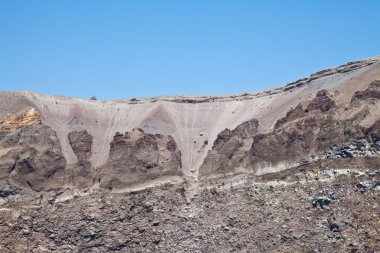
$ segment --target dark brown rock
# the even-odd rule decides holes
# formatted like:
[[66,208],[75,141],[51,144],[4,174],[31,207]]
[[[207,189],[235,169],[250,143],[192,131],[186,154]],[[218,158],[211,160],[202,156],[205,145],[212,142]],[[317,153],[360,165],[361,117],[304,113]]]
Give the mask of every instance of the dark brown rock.
[[128,132],[124,135],[118,133],[114,136],[114,140],[110,144],[110,154],[107,164],[103,166],[100,175],[100,182],[101,186],[110,189],[115,189],[122,188],[136,184],[141,183],[164,176],[168,176],[181,175],[181,155],[177,148],[175,141],[171,136],[156,135],[144,133],[142,129],[135,129],[131,132]]
[[252,138],[257,132],[260,123],[255,119],[253,119],[239,125],[233,130],[226,129],[219,133],[203,164],[200,169],[200,175],[203,177],[215,174],[223,174],[235,172],[235,169],[246,165],[246,159],[247,157],[246,152],[250,149]]
[[278,120],[277,121],[274,127],[275,129],[280,127],[283,125],[287,122],[291,121],[304,116],[305,113],[303,109],[301,104],[298,104],[295,108],[291,108],[287,113],[285,117]]
[[322,91],[318,91],[315,97],[308,105],[306,110],[308,111],[315,110],[319,110],[323,112],[327,112],[327,111],[336,106],[334,101],[330,98],[328,91],[324,90],[320,90]]
[[82,160],[88,160],[91,156],[92,136],[85,130],[81,130],[83,131],[77,131],[71,132],[68,134],[68,138],[71,146],[79,161]]
[[[371,114],[366,107],[349,118],[342,120],[338,120],[335,115],[340,112],[326,91],[319,91],[314,99],[308,103],[306,111],[303,110],[301,105],[291,109],[283,119],[278,120],[273,130],[267,133],[257,134],[253,131],[249,132],[241,131],[243,124],[232,131],[228,129],[221,132],[214,143],[213,148],[208,154],[200,170],[200,176],[234,173],[237,168],[242,167],[252,171],[259,167],[275,166],[280,163],[296,163],[303,158],[315,155],[317,157],[322,154],[321,159],[349,158],[356,156],[362,156],[369,157],[377,152],[376,144],[379,139],[377,122],[368,128],[362,127],[360,123]],[[248,148],[244,143],[253,143]],[[258,126],[257,122],[254,126]]]
[[[367,112],[365,110],[359,112],[352,118],[345,120],[335,120],[333,114],[327,114],[323,115],[318,113],[300,118],[290,123],[284,128],[278,129],[266,134],[255,135],[251,151],[251,164],[263,161],[275,163],[282,161],[294,161],[302,157],[306,157],[312,154],[318,154],[340,144],[361,140],[366,140],[369,129],[360,127],[360,123],[365,117]],[[369,131],[376,131],[374,129]]]
[[[15,100],[12,94],[0,96],[1,117],[0,128],[0,252],[377,252],[379,247],[380,159],[380,127],[378,93],[379,82],[374,82],[354,95],[350,104],[349,100],[355,87],[364,87],[372,77],[378,78],[380,65],[361,70],[359,75],[348,72],[373,64],[371,59],[316,73],[285,88],[278,88],[262,93],[246,95],[158,98],[128,102],[118,101],[116,107],[111,103],[89,102],[25,93]],[[245,108],[226,121],[220,118],[215,125],[234,122],[251,111],[262,121],[253,119],[219,133],[198,173],[195,165],[214,137],[214,122],[202,122],[215,111],[225,116],[231,111],[219,106],[219,102],[257,98],[259,102],[251,105],[266,108]],[[109,157],[96,157],[95,151],[103,150],[103,130],[107,139],[110,129],[119,129],[124,119],[118,120],[119,114],[98,112],[105,109],[127,112],[124,116],[147,131],[137,128],[124,134],[116,133],[110,144]],[[297,104],[280,120],[277,112],[270,115],[270,109]],[[46,123],[55,128],[62,118],[65,123],[56,129],[70,163],[66,164],[56,133]],[[129,112],[137,103],[150,114],[147,118]],[[186,176],[181,175],[181,154],[179,149],[186,151]],[[321,82],[323,88],[334,90],[334,96],[325,90],[308,96]],[[73,115],[65,116],[66,104],[76,104]],[[325,79],[291,93],[293,88],[306,85],[321,77]],[[24,111],[35,102],[43,113],[43,118],[35,109]],[[65,136],[67,129],[84,129]],[[175,133],[176,140],[168,135],[150,133]],[[86,127],[94,134],[94,147],[91,135],[85,131]],[[265,107],[264,100],[277,96]],[[72,152],[68,143],[79,160],[72,159]],[[197,115],[198,110],[205,111],[205,115]],[[299,95],[299,102],[292,101]],[[184,116],[175,114],[184,111]],[[301,101],[310,96],[311,100]]]
[[353,96],[351,101],[354,102],[360,100],[376,99],[374,100],[380,99],[380,80],[376,80],[372,82],[371,82],[369,86],[366,90],[363,91],[359,91],[355,92]]
[[0,181],[4,184],[13,185],[27,189],[31,189],[37,191],[53,189],[58,189],[63,183],[63,175],[66,165],[66,161],[61,152],[60,145],[54,131],[50,128],[46,126],[31,127],[31,126],[15,132],[10,132],[0,138],[0,148],[6,148],[10,150],[0,157]]

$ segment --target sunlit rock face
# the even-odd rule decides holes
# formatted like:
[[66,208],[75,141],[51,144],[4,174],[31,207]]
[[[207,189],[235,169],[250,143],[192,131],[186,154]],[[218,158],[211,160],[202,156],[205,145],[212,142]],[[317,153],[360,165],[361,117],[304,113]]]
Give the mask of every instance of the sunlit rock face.
[[377,252],[379,248],[380,195],[380,62],[378,57],[349,63],[339,67],[321,71],[281,87],[258,93],[218,96],[181,96],[109,101],[89,100],[49,96],[24,92],[0,92],[0,235],[0,252]]
[[5,116],[3,120],[0,123],[0,130],[3,131],[15,132],[16,131],[25,128],[29,126],[36,126],[41,125],[41,116],[39,112],[34,108],[28,108],[26,109],[21,111],[13,114],[9,114]]
[[35,108],[28,108],[14,114],[8,114],[0,124],[0,177],[2,187],[8,187],[14,189],[18,192],[22,189],[26,189],[35,191],[59,189],[63,183],[63,179],[66,162],[61,152],[60,145],[55,133],[50,127],[41,125],[41,117]]
[[[323,162],[331,162],[335,159],[346,159],[346,163],[355,163],[355,157],[360,160],[378,158],[380,154],[379,137],[379,127],[380,119],[376,114],[380,108],[369,110],[364,99],[357,100],[358,96],[363,98],[363,94],[372,94],[365,97],[377,98],[373,93],[374,87],[373,81],[366,90],[355,93],[349,108],[338,108],[333,100],[326,90],[319,91],[311,101],[298,105],[287,113],[285,117],[278,120],[273,130],[262,134],[251,133],[243,136],[238,130],[245,125],[257,121],[249,121],[240,125],[233,132],[227,129],[219,134],[201,169],[201,175],[211,172],[218,173],[228,173],[241,166],[259,175],[267,173],[273,173],[289,169],[302,169],[306,167],[319,166]],[[243,148],[243,143],[251,143],[249,147]],[[214,157],[214,161],[209,161]]]
[[100,186],[109,189],[120,189],[137,183],[159,178],[165,176],[182,175],[181,170],[181,154],[178,150],[174,139],[170,136],[166,136],[158,134],[146,134],[142,129],[134,129],[130,132],[126,132],[125,134],[117,133],[110,145],[110,154],[107,162],[102,169],[99,178]]

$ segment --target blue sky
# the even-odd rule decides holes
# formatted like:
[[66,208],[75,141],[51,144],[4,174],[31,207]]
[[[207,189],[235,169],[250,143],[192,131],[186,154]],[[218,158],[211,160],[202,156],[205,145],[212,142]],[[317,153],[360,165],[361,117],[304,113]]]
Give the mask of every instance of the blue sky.
[[317,1],[244,1],[211,1],[205,0],[179,1],[111,0],[107,1],[85,0],[43,1],[0,0],[0,90],[28,90],[40,93],[88,98],[94,95],[101,99],[109,99],[184,94],[223,94],[258,91],[289,82],[325,68],[342,64],[349,61],[374,56],[380,54],[380,42],[379,19],[380,1],[321,0]]

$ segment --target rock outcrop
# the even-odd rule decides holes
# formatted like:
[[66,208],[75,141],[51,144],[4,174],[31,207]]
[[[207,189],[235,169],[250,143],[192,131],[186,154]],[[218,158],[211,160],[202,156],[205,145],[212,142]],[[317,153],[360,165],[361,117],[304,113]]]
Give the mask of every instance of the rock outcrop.
[[[241,167],[258,175],[302,167],[307,164],[311,167],[317,167],[321,165],[322,160],[329,160],[341,158],[353,159],[357,157],[370,159],[377,158],[380,162],[380,146],[378,142],[379,124],[380,119],[375,118],[366,106],[343,110],[336,108],[336,104],[327,91],[321,89],[311,101],[291,109],[284,118],[277,120],[273,130],[267,133],[259,134],[255,131],[249,131],[242,135],[240,130],[247,122],[232,131],[227,129],[220,133],[200,170],[200,176],[234,173],[237,168]],[[376,95],[372,96],[377,86],[372,83],[368,88],[359,94],[371,94],[364,97],[375,99]],[[360,126],[364,120],[368,121],[368,118],[372,118],[372,123],[367,127]],[[358,93],[355,93],[351,101],[357,101]],[[254,129],[257,129],[258,123],[256,121]],[[350,164],[354,161],[345,161]],[[350,115],[340,119],[345,115]]]
[[142,183],[165,176],[181,175],[181,155],[174,140],[171,136],[165,136],[158,134],[147,134],[141,129],[133,129],[132,132],[126,132],[125,134],[117,133],[110,144],[110,153],[108,161],[101,169],[99,181],[101,187],[109,189],[121,189],[136,184]]
[[41,121],[40,114],[32,107],[12,115],[8,115],[0,124],[0,179],[1,185],[21,189],[31,189],[35,191],[45,191],[55,189],[59,189],[64,183],[64,170],[66,166],[66,162],[61,152],[59,141],[55,133],[51,128],[41,125]]
[[95,182],[95,177],[96,173],[90,161],[89,161],[91,157],[92,153],[92,147],[93,137],[85,130],[80,131],[74,131],[69,133],[68,136],[69,142],[72,149],[78,160],[78,162],[70,166],[71,168],[71,173],[70,180],[71,184],[76,187],[81,189],[85,188],[89,188],[93,186]]
[[226,129],[218,134],[212,148],[208,153],[203,164],[200,169],[200,177],[209,176],[213,174],[225,174],[238,172],[240,167],[241,168],[247,167],[247,152],[250,148],[252,144],[252,138],[257,132],[260,123],[255,119],[245,122],[238,126],[234,130]]
[[346,252],[377,252],[380,244],[380,127],[380,57],[350,63],[320,72],[285,86],[258,93],[248,93],[225,96],[183,96],[113,101],[82,100],[22,92],[0,92],[0,252]]
[[374,80],[374,81],[370,83],[369,87],[363,91],[357,91],[352,98],[352,102],[354,102],[358,100],[379,99],[380,99],[380,80]]
[[92,136],[85,130],[81,130],[83,131],[78,131],[70,132],[68,135],[69,141],[72,148],[79,161],[82,161],[89,160],[91,156]]
[[26,109],[21,111],[14,114],[8,114],[0,123],[0,131],[9,131],[14,132],[21,129],[25,128],[29,126],[36,126],[41,125],[41,117],[40,115],[35,108],[28,108]]
[[366,59],[368,60],[353,61],[335,68],[332,68],[320,71],[315,73],[311,75],[307,78],[300,79],[294,82],[288,83],[286,86],[286,90],[289,90],[297,87],[301,87],[308,84],[312,81],[321,78],[325,77],[339,73],[345,73],[353,71],[372,64],[376,63],[376,59]]

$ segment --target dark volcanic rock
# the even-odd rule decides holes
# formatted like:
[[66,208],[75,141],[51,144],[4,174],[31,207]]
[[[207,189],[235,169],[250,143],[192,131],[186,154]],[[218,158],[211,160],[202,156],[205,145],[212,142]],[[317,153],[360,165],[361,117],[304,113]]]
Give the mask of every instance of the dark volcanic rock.
[[376,80],[372,82],[371,82],[369,86],[366,90],[362,91],[357,91],[352,98],[352,102],[354,102],[358,100],[377,99],[380,99],[380,80]]
[[236,168],[242,167],[249,170],[255,170],[286,163],[291,166],[296,163],[302,165],[310,162],[298,162],[304,158],[314,156],[310,161],[325,159],[365,157],[371,157],[380,154],[378,148],[380,123],[377,121],[369,127],[362,127],[361,122],[372,114],[365,108],[348,118],[339,120],[335,118],[339,111],[335,103],[330,97],[327,91],[321,90],[306,106],[304,111],[301,104],[290,110],[285,117],[277,121],[273,130],[263,134],[256,134],[254,129],[258,127],[258,122],[251,125],[249,131],[242,131],[246,122],[232,131],[227,129],[219,134],[211,150],[208,154],[200,170],[200,176],[215,174],[233,173]]
[[[106,190],[60,203],[43,204],[38,208],[24,208],[20,214],[9,209],[0,211],[0,230],[2,237],[0,248],[2,252],[126,252],[289,252],[377,252],[380,239],[380,232],[378,228],[380,195],[374,189],[365,195],[355,190],[357,181],[364,177],[346,176],[332,182],[321,182],[314,180],[298,184],[261,184],[249,179],[239,187],[220,187],[208,184],[204,187],[197,184],[199,195],[189,205],[182,193],[183,185],[166,186],[130,193],[109,194]],[[313,208],[310,203],[311,196],[320,196],[324,208]],[[337,198],[326,206],[325,198],[331,191]]]
[[5,198],[3,197],[7,197],[11,195],[15,195],[19,193],[20,191],[20,189],[12,187],[6,186],[0,186],[0,197]]
[[[13,93],[0,95],[0,183],[0,252],[259,252],[378,252],[380,243],[380,157],[379,80],[380,68],[379,62],[368,68],[376,60],[364,60],[314,74],[285,88],[278,88],[262,93],[246,95],[159,98],[111,102],[82,101],[21,92],[16,100]],[[133,123],[144,128],[116,134],[109,144],[109,153],[105,151],[104,143],[110,132],[123,127],[127,121],[129,126]],[[215,136],[215,131],[225,124],[230,126],[248,117],[258,117],[230,129],[225,129]],[[179,147],[184,153],[185,168],[181,168],[181,154]],[[168,135],[150,133],[173,133],[174,138]],[[308,87],[293,89],[311,83]],[[84,129],[68,133],[74,129]]]
[[71,183],[76,187],[82,189],[91,187],[94,183],[95,178],[96,174],[89,160],[91,158],[92,136],[85,130],[80,131],[69,132],[68,136],[69,142],[74,152],[77,157],[78,161],[76,164],[70,166],[71,168]]
[[331,203],[331,199],[325,196],[317,196],[313,198],[312,199],[312,206],[315,208],[319,207],[323,209]]
[[275,164],[281,161],[294,161],[315,154],[320,154],[333,148],[336,157],[349,158],[354,154],[358,153],[364,156],[370,156],[369,150],[371,145],[376,145],[372,138],[368,147],[359,140],[366,142],[369,135],[378,136],[376,133],[378,129],[376,124],[369,128],[360,127],[359,123],[365,116],[365,112],[360,112],[352,118],[345,120],[337,120],[331,115],[309,115],[305,118],[302,118],[289,124],[285,128],[277,129],[270,133],[258,135],[254,136],[254,141],[251,151],[251,164],[258,163],[263,161]]
[[170,136],[156,135],[144,133],[142,129],[135,129],[131,132],[127,132],[123,136],[120,132],[115,135],[113,140],[110,144],[110,154],[107,164],[103,166],[100,175],[100,186],[109,189],[115,189],[122,188],[154,179],[163,176],[181,175],[181,154],[176,145],[174,139]]
[[285,117],[278,120],[275,125],[274,128],[276,129],[283,125],[284,124],[288,122],[292,121],[296,119],[304,116],[305,114],[304,110],[303,109],[301,104],[298,104],[295,108],[291,108],[287,113]]
[[82,160],[88,160],[91,156],[92,136],[85,130],[80,131],[70,132],[68,135],[69,141],[71,146],[79,161]]
[[319,110],[323,112],[325,112],[336,106],[334,101],[329,97],[329,93],[325,90],[320,90],[322,91],[318,91],[315,97],[308,105],[306,110],[308,111],[313,110]]
[[222,174],[234,172],[236,168],[243,167],[245,166],[247,156],[247,152],[252,144],[252,138],[257,132],[260,123],[255,119],[242,123],[233,130],[226,129],[220,133],[218,135],[203,164],[200,169],[200,176],[207,176],[213,174]]
[[29,109],[26,114],[23,111],[14,116],[7,117],[1,124],[0,128],[5,125],[10,126],[8,131],[3,130],[0,140],[0,148],[8,151],[0,156],[0,182],[4,185],[9,185],[26,189],[31,189],[37,191],[55,189],[60,188],[63,183],[64,174],[64,170],[66,166],[66,161],[61,152],[61,148],[55,133],[50,127],[40,125],[39,117],[37,112]]

